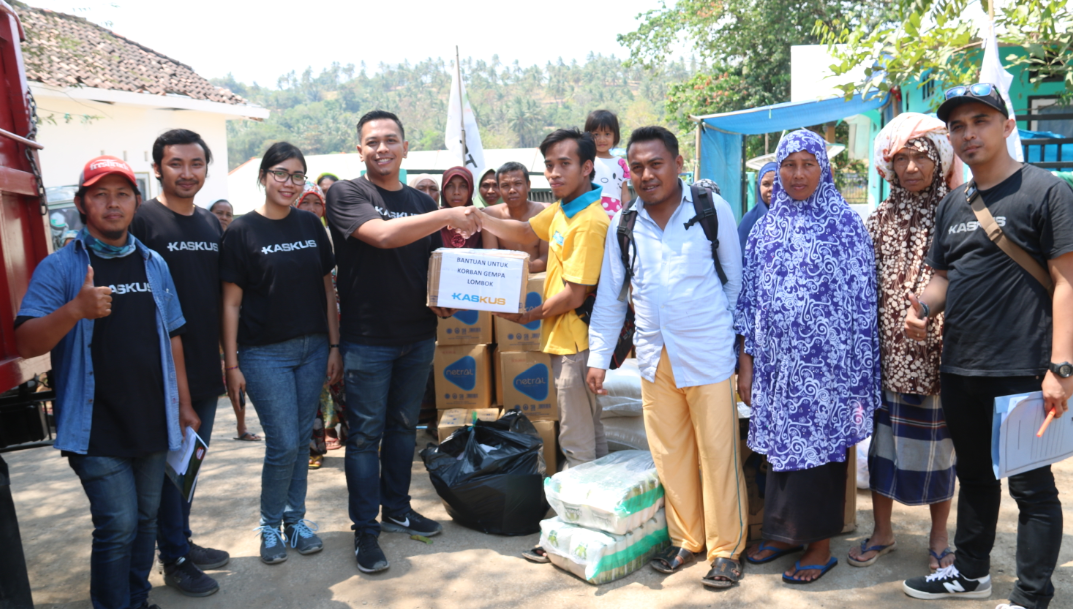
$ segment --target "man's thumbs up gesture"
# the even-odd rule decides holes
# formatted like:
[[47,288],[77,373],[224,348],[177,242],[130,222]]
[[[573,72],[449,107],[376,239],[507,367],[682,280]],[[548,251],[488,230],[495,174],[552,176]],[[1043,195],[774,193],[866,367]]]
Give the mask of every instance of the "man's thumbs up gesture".
[[107,286],[94,287],[94,272],[92,266],[89,265],[82,288],[74,300],[77,310],[82,318],[89,319],[97,319],[110,315],[112,303],[111,288]]

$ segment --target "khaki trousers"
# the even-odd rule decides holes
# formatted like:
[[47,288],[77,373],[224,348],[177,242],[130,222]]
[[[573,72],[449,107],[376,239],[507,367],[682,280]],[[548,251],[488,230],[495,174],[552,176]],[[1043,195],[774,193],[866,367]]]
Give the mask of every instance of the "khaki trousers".
[[720,383],[680,389],[676,385],[669,357],[664,347],[653,383],[642,379],[642,400],[644,421],[650,449],[665,492],[665,512],[672,544],[697,553],[706,547],[709,562],[721,557],[736,559],[744,549],[747,537],[748,501],[739,450],[737,411],[733,403],[729,379]]
[[560,416],[560,429],[559,442],[566,459],[566,468],[573,467],[607,455],[607,443],[601,418],[602,410],[598,404],[594,395],[586,386],[587,363],[589,351],[585,350],[576,354],[566,355],[550,355]]

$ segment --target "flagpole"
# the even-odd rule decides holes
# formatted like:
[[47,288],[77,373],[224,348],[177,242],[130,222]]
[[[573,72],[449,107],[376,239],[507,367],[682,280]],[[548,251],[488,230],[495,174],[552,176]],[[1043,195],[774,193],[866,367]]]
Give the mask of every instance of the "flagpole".
[[456,44],[456,74],[458,83],[460,112],[459,113],[461,125],[462,149],[462,166],[465,166],[467,153],[467,142],[465,130],[464,109],[464,102],[462,92],[462,80],[460,70],[459,48]]

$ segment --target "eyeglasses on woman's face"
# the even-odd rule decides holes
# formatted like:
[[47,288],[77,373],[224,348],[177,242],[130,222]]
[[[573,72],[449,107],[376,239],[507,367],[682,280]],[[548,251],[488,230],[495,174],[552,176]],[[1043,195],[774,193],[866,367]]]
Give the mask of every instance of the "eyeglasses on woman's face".
[[305,184],[306,176],[303,172],[296,172],[292,174],[283,169],[273,169],[266,172],[272,176],[275,181],[279,183],[285,183],[289,178],[291,182],[297,185]]

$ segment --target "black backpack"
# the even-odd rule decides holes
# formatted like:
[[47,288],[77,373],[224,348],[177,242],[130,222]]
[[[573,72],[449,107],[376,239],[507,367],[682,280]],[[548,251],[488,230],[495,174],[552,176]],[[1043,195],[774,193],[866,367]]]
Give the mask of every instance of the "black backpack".
[[[718,218],[710,190],[693,184],[690,188],[695,212],[695,216],[684,225],[687,230],[694,224],[699,223],[711,245],[712,258],[721,284],[727,284],[727,278],[718,258],[719,241],[718,236]],[[626,270],[626,277],[621,291],[618,297],[620,301],[626,299],[633,275],[633,262],[636,257],[636,248],[633,243],[633,232],[637,217],[636,198],[628,203],[622,210],[616,236],[620,249],[622,262]],[[633,338],[635,331],[635,314],[631,303],[628,307],[625,319],[610,364],[610,369],[617,369],[628,356],[633,347]],[[595,299],[593,292],[577,310],[579,317],[588,324]]]

